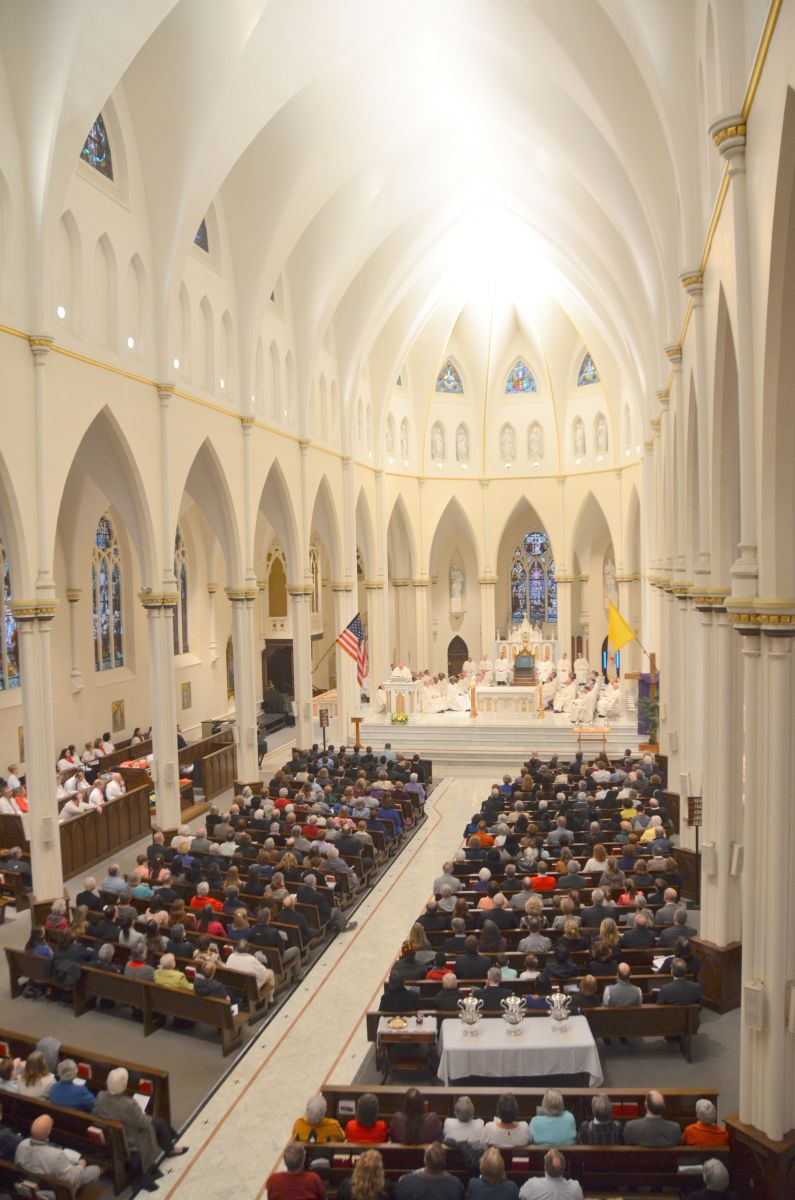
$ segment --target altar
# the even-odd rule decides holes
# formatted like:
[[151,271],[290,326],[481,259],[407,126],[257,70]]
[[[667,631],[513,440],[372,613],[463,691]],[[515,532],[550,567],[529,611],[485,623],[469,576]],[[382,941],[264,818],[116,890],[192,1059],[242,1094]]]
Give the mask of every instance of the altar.
[[386,711],[390,716],[394,713],[405,713],[409,715],[420,713],[420,698],[419,694],[422,684],[418,681],[407,679],[397,679],[391,678],[382,684],[386,702]]
[[526,617],[521,623],[514,626],[507,638],[497,638],[492,645],[492,658],[495,664],[500,657],[507,657],[511,664],[509,683],[513,678],[516,659],[531,657],[534,661],[536,681],[541,662],[545,660],[556,665],[560,656],[560,644],[556,639],[546,636],[539,626],[531,626]]
[[529,717],[539,716],[539,686],[520,686],[478,685],[475,689],[478,714],[514,715],[525,714]]

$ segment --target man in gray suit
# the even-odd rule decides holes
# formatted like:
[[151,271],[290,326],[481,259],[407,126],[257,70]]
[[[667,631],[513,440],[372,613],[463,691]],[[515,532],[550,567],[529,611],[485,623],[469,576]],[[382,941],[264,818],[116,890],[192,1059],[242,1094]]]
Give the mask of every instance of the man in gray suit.
[[677,1145],[681,1143],[681,1130],[678,1123],[664,1118],[665,1105],[662,1095],[657,1091],[649,1091],[645,1099],[645,1117],[629,1121],[624,1125],[624,1141],[626,1145],[657,1147]]
[[17,1148],[15,1161],[24,1170],[36,1174],[45,1174],[57,1178],[75,1195],[80,1188],[97,1180],[101,1174],[99,1166],[87,1164],[77,1151],[59,1147],[49,1141],[54,1122],[49,1115],[43,1114],[35,1119],[31,1125],[30,1136],[22,1141]]
[[603,998],[603,1005],[617,1007],[637,1006],[642,1004],[642,994],[640,988],[630,983],[631,969],[627,963],[618,963],[616,982],[605,987]]

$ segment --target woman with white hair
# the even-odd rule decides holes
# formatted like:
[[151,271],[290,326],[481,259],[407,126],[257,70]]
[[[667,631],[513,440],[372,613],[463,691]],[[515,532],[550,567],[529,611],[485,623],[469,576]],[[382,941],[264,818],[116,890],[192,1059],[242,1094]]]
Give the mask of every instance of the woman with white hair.
[[557,1146],[574,1144],[576,1140],[576,1123],[573,1114],[566,1110],[562,1094],[557,1089],[546,1089],[537,1114],[529,1121],[533,1143]]
[[703,1189],[690,1193],[689,1200],[739,1200],[738,1192],[728,1189],[730,1178],[728,1170],[724,1163],[718,1159],[714,1158],[704,1161],[702,1168],[702,1177],[705,1185]]
[[188,1147],[176,1145],[177,1133],[163,1118],[149,1116],[142,1111],[132,1095],[127,1094],[129,1074],[126,1068],[120,1067],[110,1071],[106,1078],[106,1089],[98,1094],[94,1111],[95,1115],[107,1119],[119,1121],[122,1126],[134,1177],[143,1176],[141,1183],[145,1190],[152,1191],[156,1189],[155,1179],[161,1174],[154,1166],[161,1149],[167,1157],[174,1157],[185,1153]]
[[327,1104],[325,1099],[321,1094],[316,1094],[307,1101],[304,1115],[295,1120],[291,1136],[291,1141],[319,1143],[336,1142],[345,1142],[345,1134],[337,1119],[327,1117]]
[[485,1144],[484,1125],[484,1119],[475,1117],[474,1105],[470,1097],[462,1096],[456,1100],[454,1108],[454,1116],[444,1119],[443,1138],[445,1142],[467,1142],[479,1146]]

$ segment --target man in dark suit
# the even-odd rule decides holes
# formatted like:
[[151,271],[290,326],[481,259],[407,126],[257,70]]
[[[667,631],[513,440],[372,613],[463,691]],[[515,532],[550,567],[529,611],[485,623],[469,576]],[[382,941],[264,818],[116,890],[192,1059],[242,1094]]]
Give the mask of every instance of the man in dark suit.
[[279,925],[291,926],[298,929],[301,935],[302,945],[306,948],[313,936],[313,932],[308,920],[303,913],[295,908],[296,900],[294,896],[288,895],[283,899],[281,908],[277,914],[277,921]]
[[697,930],[687,924],[687,909],[681,905],[674,914],[673,924],[664,929],[659,939],[659,945],[664,946],[674,946],[679,938],[685,937],[690,938],[697,935]]
[[428,1003],[428,1008],[432,1010],[456,1012],[458,1008],[458,1001],[464,997],[464,993],[459,989],[456,975],[452,971],[443,976],[441,989],[431,997]]
[[650,1091],[645,1098],[645,1116],[626,1123],[624,1129],[624,1140],[626,1145],[657,1147],[677,1145],[681,1143],[681,1129],[678,1123],[664,1118],[665,1105],[662,1095],[657,1091]]
[[419,993],[406,986],[404,979],[392,972],[385,986],[379,1005],[379,1011],[394,1014],[414,1014],[420,1009],[422,1002]]
[[491,920],[500,930],[513,929],[517,927],[519,918],[517,912],[509,907],[506,896],[500,892],[495,895],[493,900],[494,906],[492,910],[482,910],[481,926],[487,920]]
[[455,917],[451,921],[452,936],[445,939],[443,943],[442,948],[446,954],[453,955],[459,955],[464,952],[467,935],[466,932],[466,924],[463,918]]
[[483,1012],[501,1014],[502,1010],[501,1005],[502,1000],[512,995],[511,989],[502,985],[501,970],[497,965],[488,969],[485,987],[474,989],[474,996],[483,1001]]
[[89,877],[84,882],[84,890],[77,894],[75,902],[76,906],[86,906],[90,911],[99,912],[103,911],[105,905],[98,893],[97,882],[94,877]]
[[687,1005],[701,1002],[701,988],[698,982],[687,979],[687,963],[682,959],[674,958],[671,968],[672,981],[661,988],[657,1000],[658,1004],[679,1005]]
[[485,981],[490,964],[489,958],[478,953],[478,939],[471,935],[466,938],[464,953],[455,962],[453,970],[458,979]]
[[610,917],[615,919],[615,909],[604,905],[604,892],[598,888],[594,888],[592,894],[592,905],[581,910],[581,926],[585,928],[600,928],[602,920]]
[[621,943],[622,949],[631,949],[650,948],[656,945],[656,940],[650,925],[649,917],[642,911],[636,916],[634,926],[623,934]]
[[356,928],[357,923],[353,921],[347,921],[342,911],[331,903],[326,895],[318,890],[316,876],[310,873],[305,876],[303,882],[298,888],[296,894],[297,902],[314,905],[318,910],[320,921],[323,926],[330,923],[335,932],[344,932]]
[[431,898],[427,901],[424,912],[418,917],[418,923],[425,929],[426,933],[448,928],[449,919],[449,914],[439,909],[435,898]]

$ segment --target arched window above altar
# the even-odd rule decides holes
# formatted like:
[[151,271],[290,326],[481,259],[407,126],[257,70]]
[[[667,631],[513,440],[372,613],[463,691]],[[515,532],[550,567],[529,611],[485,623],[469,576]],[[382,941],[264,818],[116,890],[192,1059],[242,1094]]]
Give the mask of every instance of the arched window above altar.
[[521,623],[526,617],[532,626],[557,623],[557,591],[554,560],[549,539],[544,531],[534,530],[526,533],[515,547],[513,554],[510,579],[511,617],[513,624]]

